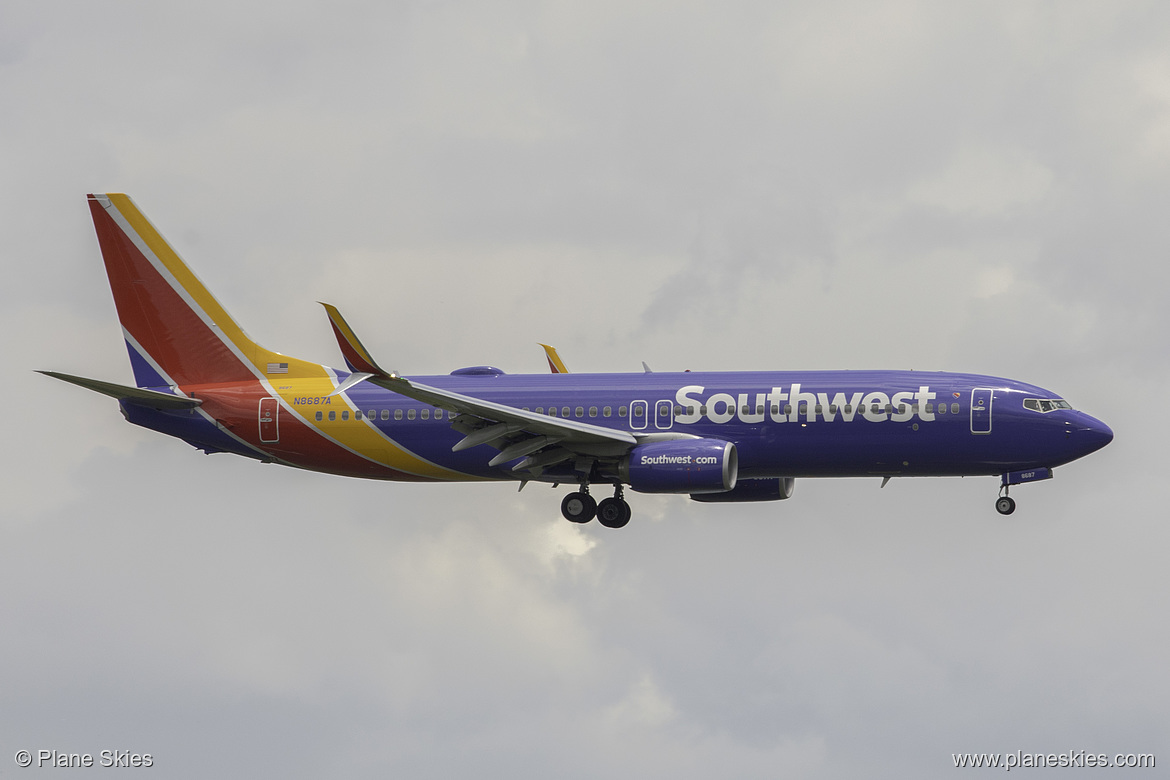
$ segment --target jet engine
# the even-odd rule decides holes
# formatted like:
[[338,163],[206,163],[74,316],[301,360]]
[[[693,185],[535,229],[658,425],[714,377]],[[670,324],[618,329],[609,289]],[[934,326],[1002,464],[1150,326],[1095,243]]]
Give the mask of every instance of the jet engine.
[[618,468],[622,480],[630,485],[633,490],[646,493],[684,493],[697,494],[718,493],[730,490],[736,486],[738,470],[738,457],[733,443],[715,439],[681,439],[647,443],[636,447],[620,461]]
[[749,502],[770,501],[787,499],[792,495],[794,488],[794,478],[746,478],[739,480],[733,489],[725,492],[715,493],[692,494],[691,498],[695,501],[713,503]]

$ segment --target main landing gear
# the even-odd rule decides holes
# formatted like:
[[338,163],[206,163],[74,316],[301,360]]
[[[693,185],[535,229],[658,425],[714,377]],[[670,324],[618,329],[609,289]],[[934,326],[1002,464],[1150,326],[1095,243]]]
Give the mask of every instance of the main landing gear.
[[577,523],[586,523],[596,517],[603,526],[610,528],[620,528],[628,524],[632,513],[630,507],[623,497],[623,490],[621,484],[615,485],[615,496],[596,502],[589,493],[588,484],[583,484],[580,491],[566,495],[561,504],[561,511],[566,520]]
[[597,502],[590,496],[587,485],[583,485],[581,491],[566,495],[561,504],[561,512],[565,519],[575,523],[586,523],[593,519],[597,511]]

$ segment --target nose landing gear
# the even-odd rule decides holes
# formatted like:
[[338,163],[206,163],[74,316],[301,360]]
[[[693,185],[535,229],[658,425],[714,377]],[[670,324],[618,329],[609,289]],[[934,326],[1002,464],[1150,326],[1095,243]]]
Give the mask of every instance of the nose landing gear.
[[1010,515],[1016,510],[1016,502],[1008,495],[1009,491],[1006,475],[1000,489],[1001,494],[995,503],[996,510],[1002,515]]

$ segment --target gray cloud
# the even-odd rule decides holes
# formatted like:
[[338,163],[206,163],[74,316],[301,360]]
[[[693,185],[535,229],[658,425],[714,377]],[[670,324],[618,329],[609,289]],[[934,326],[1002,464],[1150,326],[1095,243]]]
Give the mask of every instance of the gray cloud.
[[[935,777],[951,770],[953,751],[1166,752],[1164,505],[1157,487],[1167,464],[1158,421],[1147,412],[1167,383],[1165,230],[1170,82],[1163,6],[1148,3],[991,6],[888,3],[735,5],[341,4],[176,6],[74,3],[6,8],[0,47],[2,253],[5,435],[0,592],[3,748],[150,751],[166,776],[519,776]],[[122,422],[112,402],[31,374],[39,367],[125,381],[130,375],[82,194],[109,189],[130,192],[250,333],[269,347],[319,361],[339,361],[317,299],[340,304],[383,364],[417,375],[488,362],[516,372],[544,370],[537,340],[556,344],[573,370],[717,368],[941,368],[1013,376],[1050,387],[1116,428],[1111,447],[1025,490],[1010,521],[993,514],[994,480],[802,481],[792,501],[770,506],[698,506],[677,497],[634,496],[635,521],[619,534],[558,519],[559,490],[365,483],[205,455]]]

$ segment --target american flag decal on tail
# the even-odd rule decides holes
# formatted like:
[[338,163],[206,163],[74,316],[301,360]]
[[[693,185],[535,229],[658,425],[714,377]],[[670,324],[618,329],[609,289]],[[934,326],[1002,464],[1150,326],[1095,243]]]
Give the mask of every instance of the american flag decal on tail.
[[289,369],[289,363],[267,363],[267,374],[287,374]]

